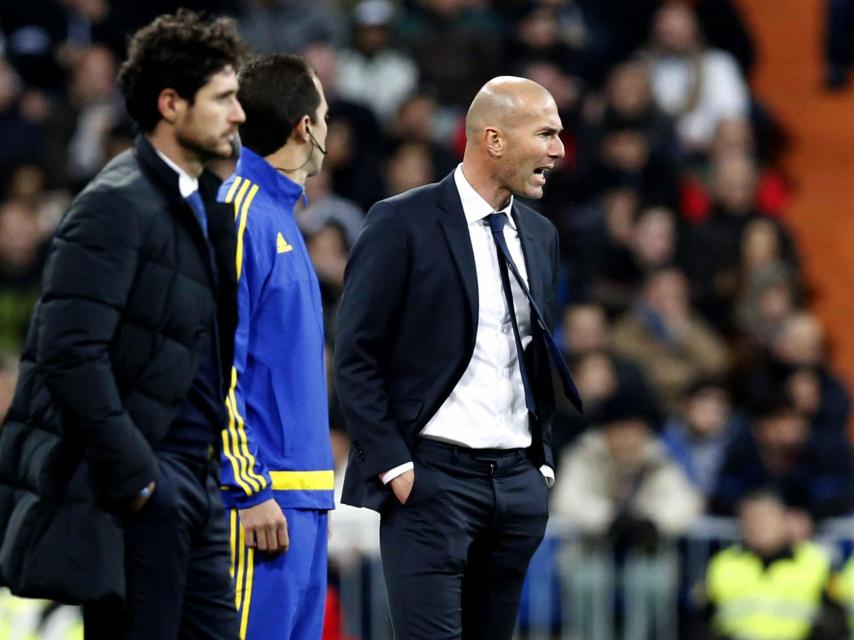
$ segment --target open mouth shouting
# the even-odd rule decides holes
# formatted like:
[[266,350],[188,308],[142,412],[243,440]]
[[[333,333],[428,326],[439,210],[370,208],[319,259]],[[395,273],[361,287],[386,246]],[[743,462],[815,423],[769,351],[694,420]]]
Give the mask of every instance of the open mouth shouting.
[[553,169],[552,165],[536,167],[533,172],[536,181],[542,185],[546,183],[546,179],[549,174]]

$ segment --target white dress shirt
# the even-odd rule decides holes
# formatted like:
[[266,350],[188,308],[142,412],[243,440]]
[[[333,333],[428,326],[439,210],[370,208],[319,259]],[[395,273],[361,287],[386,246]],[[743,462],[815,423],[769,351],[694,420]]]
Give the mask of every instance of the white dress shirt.
[[[454,173],[454,178],[461,200],[473,251],[477,277],[478,303],[477,330],[474,350],[468,366],[454,389],[420,433],[422,437],[475,449],[488,448],[501,449],[528,448],[532,440],[518,355],[512,326],[503,290],[495,244],[486,217],[495,211],[470,185],[459,164]],[[514,276],[509,273],[516,317],[523,348],[531,342],[531,316],[529,302]],[[515,265],[527,285],[527,272],[517,228],[511,213],[513,197],[500,213],[507,216],[508,222],[503,229],[505,240]],[[386,483],[414,466],[409,462],[389,470],[380,477]],[[543,473],[550,481],[554,476],[552,470],[544,466]]]
[[199,185],[198,178],[193,177],[177,164],[165,155],[155,148],[156,153],[166,164],[178,174],[179,178],[179,189],[181,196],[185,199],[197,190]]

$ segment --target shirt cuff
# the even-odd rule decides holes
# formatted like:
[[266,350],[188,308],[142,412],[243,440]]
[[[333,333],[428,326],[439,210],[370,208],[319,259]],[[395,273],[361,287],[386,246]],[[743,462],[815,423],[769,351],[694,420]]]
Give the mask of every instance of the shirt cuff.
[[553,469],[547,465],[542,465],[539,469],[541,473],[545,479],[546,483],[549,488],[553,487],[555,480],[555,474]]
[[390,481],[408,471],[414,469],[414,462],[408,462],[391,469],[383,473],[379,476],[383,484],[387,485]]

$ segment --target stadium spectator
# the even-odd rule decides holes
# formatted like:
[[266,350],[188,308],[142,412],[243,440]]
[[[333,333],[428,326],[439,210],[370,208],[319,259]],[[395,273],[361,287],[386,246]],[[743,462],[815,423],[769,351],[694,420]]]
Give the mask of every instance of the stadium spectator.
[[790,538],[786,521],[786,508],[780,497],[771,491],[758,489],[741,499],[737,507],[743,542],[718,552],[709,563],[705,589],[712,629],[712,637],[717,640],[836,640],[846,636],[829,633],[815,628],[830,584],[830,558],[821,547],[810,541],[794,541]]
[[617,392],[603,402],[597,410],[598,429],[582,436],[579,442],[564,454],[551,500],[552,513],[565,516],[579,528],[583,535],[582,544],[569,547],[565,558],[564,573],[570,598],[588,605],[574,612],[576,618],[569,623],[578,638],[596,638],[596,618],[613,607],[601,596],[603,584],[624,586],[617,590],[625,601],[624,638],[651,639],[663,636],[672,621],[661,614],[674,606],[679,573],[676,557],[668,542],[686,531],[702,511],[702,498],[654,436],[660,421],[655,409],[644,395],[628,388]]
[[672,2],[663,5],[656,14],[652,30],[652,40],[649,52],[652,65],[652,85],[655,98],[661,108],[676,119],[676,129],[683,148],[689,153],[705,152],[712,142],[717,125],[722,119],[748,116],[750,94],[736,62],[728,53],[707,47],[703,41],[694,9],[688,3]]
[[315,41],[305,47],[302,54],[315,70],[324,88],[329,105],[329,133],[325,147],[327,155],[324,163],[332,175],[332,188],[335,193],[357,203],[364,211],[383,196],[382,169],[383,138],[382,131],[374,114],[367,106],[344,97],[340,94],[337,87],[339,54],[331,44]]
[[718,473],[730,445],[745,427],[743,418],[732,404],[730,395],[721,381],[711,378],[705,378],[697,381],[689,388],[663,427],[661,439],[668,453],[702,494],[706,496],[712,492],[717,481]]
[[45,250],[44,234],[40,228],[36,212],[23,199],[0,201],[0,350],[17,351],[23,342],[31,313],[39,293],[39,286]]
[[362,0],[353,8],[352,21],[353,36],[352,46],[341,54],[338,68],[337,89],[343,98],[363,103],[370,107],[379,122],[384,124],[390,121],[403,101],[415,91],[419,81],[419,71],[412,59],[402,52],[392,47],[391,40],[396,8],[387,0]]
[[635,305],[613,328],[613,345],[616,353],[635,362],[646,375],[666,409],[671,410],[693,382],[702,377],[723,375],[727,369],[729,359],[726,346],[713,329],[706,324],[691,307],[686,279],[678,268],[666,267],[647,274]]
[[850,394],[841,380],[828,364],[825,332],[821,322],[813,313],[800,312],[785,317],[771,344],[771,348],[754,361],[743,382],[744,402],[751,398],[763,398],[780,389],[786,390],[791,398],[808,417],[815,432],[844,440],[847,436],[847,427],[851,412]]
[[321,42],[340,47],[345,43],[347,30],[345,14],[338,3],[325,0],[247,0],[242,3],[239,19],[241,33],[255,53],[299,52],[312,43]]
[[838,435],[819,433],[812,429],[807,418],[798,411],[793,401],[781,392],[766,399],[760,399],[752,412],[750,428],[730,444],[719,473],[716,485],[710,497],[710,508],[713,513],[733,515],[740,499],[758,488],[771,487],[778,492],[787,506],[798,513],[801,519],[812,524],[824,518],[845,515],[854,507],[854,469],[850,445]]
[[495,36],[500,28],[498,17],[487,3],[471,3],[464,0],[421,0],[406,5],[397,23],[397,35],[401,42],[405,42],[421,72],[421,82],[435,89],[439,106],[460,110],[466,107],[471,98],[485,81],[504,68],[505,56],[503,39]]
[[[719,156],[715,160],[713,179],[714,204],[709,217],[689,231],[686,240],[686,268],[690,277],[698,306],[709,320],[721,330],[730,329],[732,322],[731,311],[739,289],[743,236],[748,226],[761,216],[756,207],[757,169],[755,161],[745,154]],[[776,226],[781,259],[794,266],[798,265],[793,239],[782,222],[766,218]]]

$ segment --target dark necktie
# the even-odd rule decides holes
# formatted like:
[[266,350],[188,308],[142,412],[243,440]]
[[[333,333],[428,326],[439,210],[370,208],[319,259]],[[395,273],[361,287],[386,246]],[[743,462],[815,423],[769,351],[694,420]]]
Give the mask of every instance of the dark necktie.
[[[565,396],[570,400],[578,411],[582,412],[582,401],[566,364],[545,322],[544,316],[533,299],[531,293],[513,261],[505,240],[503,230],[507,220],[507,215],[502,213],[492,213],[487,218],[496,246],[503,288],[510,312],[519,355],[519,359],[526,396],[526,403],[531,392],[512,302],[512,292],[508,275],[508,267],[514,276],[529,302],[532,316],[532,336],[540,335],[553,362],[560,376]],[[534,325],[539,326],[539,331],[534,330]],[[529,411],[533,404],[528,404]]]
[[185,199],[194,211],[204,234],[206,238],[208,233],[206,211],[202,199],[198,190],[196,190],[188,196]]

